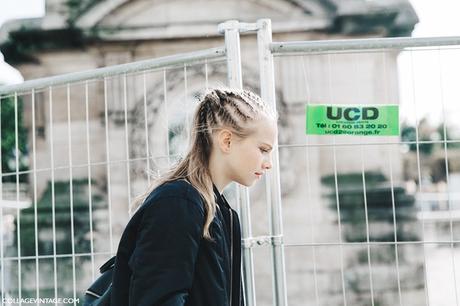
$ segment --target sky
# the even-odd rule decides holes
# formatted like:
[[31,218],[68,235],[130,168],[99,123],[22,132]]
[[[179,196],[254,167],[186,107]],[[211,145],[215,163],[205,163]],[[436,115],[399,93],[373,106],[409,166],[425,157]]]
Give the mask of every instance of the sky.
[[44,12],[44,0],[0,0],[0,26],[6,21],[10,19],[20,18],[24,18],[37,17],[43,16]]
[[460,35],[460,21],[458,17],[458,13],[460,10],[460,1],[456,0],[411,0],[410,2],[416,11],[420,21],[413,32],[411,36],[418,37],[441,36],[456,36]]
[[[44,0],[0,0],[0,27],[6,21],[10,19],[19,18],[41,17],[44,13]],[[19,72],[8,64],[4,63],[3,56],[0,52],[0,84],[8,84],[21,83],[23,80],[23,78]]]
[[[457,80],[460,72],[460,51],[454,50],[440,52],[436,50],[425,52],[403,52],[398,58],[399,83],[401,115],[403,119],[412,123],[426,116],[434,125],[441,121],[444,114],[448,121],[459,121],[454,119],[460,115],[457,105],[460,100],[460,92],[457,88]],[[412,34],[413,37],[447,36],[460,36],[460,19],[457,14],[460,10],[460,0],[410,0],[420,19]],[[13,18],[39,17],[44,14],[44,0],[0,0],[0,25],[7,20]]]
[[[400,55],[398,60],[400,103],[400,110],[403,119],[412,124],[426,117],[431,124],[438,125],[445,119],[447,125],[457,125],[460,114],[460,92],[458,82],[460,71],[460,50],[454,47],[447,50],[437,50],[404,52]],[[460,19],[457,14],[460,10],[460,0],[412,0],[411,2],[420,20],[412,34],[413,37],[460,36]],[[459,134],[460,128],[451,126],[455,130],[455,134]]]

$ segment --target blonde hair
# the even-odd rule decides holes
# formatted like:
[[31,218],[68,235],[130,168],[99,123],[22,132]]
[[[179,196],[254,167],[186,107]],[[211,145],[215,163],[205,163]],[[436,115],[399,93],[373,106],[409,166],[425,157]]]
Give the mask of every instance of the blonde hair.
[[190,141],[190,148],[186,156],[168,171],[154,180],[145,193],[135,198],[130,209],[131,214],[135,212],[154,189],[168,182],[180,179],[185,179],[198,191],[204,201],[205,209],[205,220],[203,232],[203,237],[212,241],[209,231],[210,226],[216,211],[216,205],[214,197],[213,184],[209,170],[209,161],[213,143],[212,138],[213,132],[224,128],[228,129],[239,137],[245,138],[254,132],[250,127],[250,123],[265,117],[277,121],[278,116],[275,110],[271,108],[257,95],[248,90],[243,90],[227,88],[217,88],[207,92],[203,97],[194,113]]

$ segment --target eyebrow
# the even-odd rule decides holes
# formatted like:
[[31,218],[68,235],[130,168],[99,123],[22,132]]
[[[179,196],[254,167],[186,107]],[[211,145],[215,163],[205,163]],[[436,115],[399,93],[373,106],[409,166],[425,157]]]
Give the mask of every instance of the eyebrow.
[[270,144],[264,143],[261,144],[264,145],[268,146],[271,151],[273,148]]

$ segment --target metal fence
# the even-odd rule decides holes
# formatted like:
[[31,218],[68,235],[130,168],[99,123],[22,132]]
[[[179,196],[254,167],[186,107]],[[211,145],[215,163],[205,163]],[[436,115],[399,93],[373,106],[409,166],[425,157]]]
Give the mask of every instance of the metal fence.
[[[458,172],[456,149],[458,142],[458,128],[451,113],[455,113],[455,86],[448,78],[459,66],[459,37],[435,38],[396,38],[323,41],[272,42],[270,22],[262,19],[258,24],[258,39],[261,73],[261,92],[264,99],[274,104],[277,89],[282,92],[276,106],[288,105],[292,108],[288,126],[294,136],[277,146],[282,160],[288,160],[272,180],[272,213],[275,217],[270,232],[271,238],[283,237],[280,250],[276,241],[272,242],[275,305],[341,305],[458,305],[458,240],[455,233],[459,205],[455,200],[457,185],[452,185],[453,171]],[[413,122],[411,127],[402,126],[401,137],[371,137],[323,136],[305,135],[305,103],[324,104],[401,104],[401,117]],[[427,125],[419,110],[427,102],[425,97],[418,95],[424,85],[437,88],[432,95],[430,108],[440,114],[437,124],[437,136],[426,138]],[[428,76],[423,85],[418,84],[421,76]],[[433,158],[438,154],[435,165],[430,164]],[[406,79],[398,77],[398,73],[406,74]],[[283,207],[281,214],[281,190]],[[408,97],[405,88],[410,88]]]
[[[98,267],[115,253],[121,233],[128,220],[128,207],[133,198],[144,191],[151,178],[151,174],[165,169],[184,152],[196,96],[202,93],[211,84],[226,83],[225,47],[219,47],[195,52],[136,62],[24,82],[18,85],[0,87],[1,111],[10,115],[1,122],[3,136],[13,136],[14,151],[9,160],[9,171],[2,171],[0,186],[2,202],[0,206],[0,249],[2,306],[4,298],[55,298],[70,297],[82,299],[85,289],[98,275]],[[26,158],[30,158],[30,168],[20,161]],[[29,128],[28,143],[25,133]]]
[[[273,151],[273,169],[264,180],[264,195],[253,201],[255,191],[240,187],[233,188],[228,194],[240,214],[243,240],[243,280],[246,305],[400,305],[440,305],[431,293],[438,291],[458,305],[455,221],[458,214],[449,169],[456,169],[456,145],[455,128],[447,125],[443,96],[448,87],[456,87],[443,79],[444,69],[455,69],[456,65],[443,65],[443,58],[456,51],[460,38],[400,38],[272,43],[271,21],[264,19],[252,24],[230,21],[219,25],[219,31],[225,35],[225,46],[205,50],[30,81],[17,85],[0,87],[0,112],[11,114],[0,125],[13,135],[14,151],[3,157],[0,184],[0,229],[1,297],[81,297],[85,288],[97,275],[97,267],[116,251],[118,239],[128,219],[127,209],[134,196],[142,192],[151,180],[145,169],[155,172],[165,169],[185,150],[194,95],[219,82],[239,88],[243,87],[240,32],[256,32],[260,90],[263,99],[278,109],[285,122],[279,125],[279,143]],[[406,137],[358,137],[305,135],[304,105],[310,103],[348,104],[393,104],[400,101],[400,88],[411,86],[411,106],[401,105],[401,115],[415,119]],[[438,107],[442,116],[439,139],[426,139],[417,111],[418,103],[415,64],[418,54],[429,52],[435,57],[439,72],[430,83],[440,86]],[[408,55],[411,84],[398,84],[397,62],[403,53]],[[437,274],[433,254],[450,263],[451,275]],[[425,182],[426,172],[440,169],[437,182],[444,182],[444,189],[433,190],[434,184]],[[437,145],[439,155],[437,169],[430,159]],[[446,246],[449,253],[433,252],[440,246]],[[443,287],[433,287],[439,278],[443,280]],[[439,226],[447,231],[438,239]],[[267,221],[260,217],[266,209]]]

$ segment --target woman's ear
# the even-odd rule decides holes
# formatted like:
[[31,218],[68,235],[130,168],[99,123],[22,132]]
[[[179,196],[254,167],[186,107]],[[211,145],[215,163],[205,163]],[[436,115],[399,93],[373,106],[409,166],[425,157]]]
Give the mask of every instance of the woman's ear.
[[227,129],[222,129],[218,134],[218,145],[220,149],[223,153],[228,153],[230,150],[231,145],[232,141],[232,137],[233,135],[231,131]]

